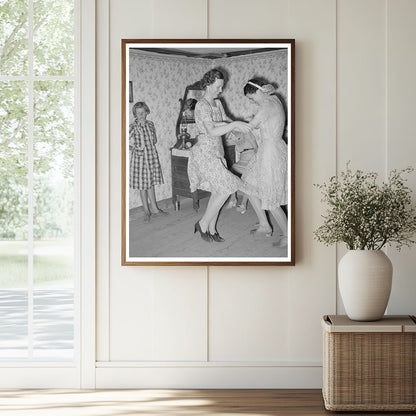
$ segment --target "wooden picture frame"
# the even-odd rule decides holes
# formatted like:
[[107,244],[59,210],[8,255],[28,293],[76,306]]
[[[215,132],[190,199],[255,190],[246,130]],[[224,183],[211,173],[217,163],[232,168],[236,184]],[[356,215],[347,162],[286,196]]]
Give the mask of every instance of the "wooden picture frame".
[[[122,59],[121,101],[122,231],[122,265],[129,266],[164,265],[250,265],[287,266],[295,264],[295,39],[240,40],[204,39],[199,40],[123,39],[121,43]],[[288,202],[281,207],[273,202],[270,210],[262,210],[258,217],[250,201],[242,216],[243,207],[238,212],[229,200],[223,204],[215,223],[215,215],[206,210],[208,202],[220,204],[231,186],[219,189],[223,179],[213,180],[217,172],[210,148],[203,158],[204,168],[196,160],[208,142],[220,148],[216,162],[222,164],[218,175],[226,175],[227,183],[238,184],[237,198],[240,204],[244,190],[251,195],[263,196],[262,207],[267,208],[266,199],[285,188]],[[207,136],[201,117],[195,117],[195,107],[202,108],[208,101],[204,98],[209,88],[200,80],[211,68],[220,71],[223,79],[216,83],[222,85],[211,114],[214,128],[236,120],[250,123],[250,133],[243,133],[237,128],[242,124],[234,123],[235,129],[222,136]],[[236,179],[241,172],[236,173],[238,162],[242,162],[246,135],[254,136],[257,149],[242,179]],[[202,231],[204,218],[212,218],[211,224],[225,241],[216,241],[214,232]],[[255,222],[263,215],[266,211],[268,225],[256,231]],[[195,168],[203,175],[207,172],[210,178],[195,182]],[[253,88],[245,88],[252,79],[261,81]],[[267,114],[267,104],[279,110]],[[254,118],[259,111],[272,116]],[[273,124],[276,134],[265,133]],[[219,121],[213,113],[218,110],[223,120]],[[272,236],[267,230],[270,224],[273,229]],[[248,177],[259,179],[250,183]],[[268,186],[272,191],[263,191]],[[264,172],[255,176],[254,172]]]

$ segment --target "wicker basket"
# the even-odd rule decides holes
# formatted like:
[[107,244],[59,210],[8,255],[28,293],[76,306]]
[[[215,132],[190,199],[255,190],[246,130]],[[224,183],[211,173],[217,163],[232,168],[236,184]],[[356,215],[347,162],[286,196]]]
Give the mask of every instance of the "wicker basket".
[[336,411],[409,411],[416,410],[416,318],[408,316],[387,316],[380,321],[372,322],[358,322],[349,320],[346,316],[338,315],[323,316],[322,326],[323,330],[323,396],[326,409]]

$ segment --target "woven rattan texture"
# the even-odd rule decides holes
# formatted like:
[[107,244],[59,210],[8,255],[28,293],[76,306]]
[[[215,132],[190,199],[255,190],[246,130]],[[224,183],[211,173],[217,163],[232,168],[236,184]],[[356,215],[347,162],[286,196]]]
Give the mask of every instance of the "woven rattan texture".
[[323,331],[324,358],[323,393],[326,409],[333,410],[377,411],[384,410],[388,411],[401,410],[416,410],[416,333],[332,333]]

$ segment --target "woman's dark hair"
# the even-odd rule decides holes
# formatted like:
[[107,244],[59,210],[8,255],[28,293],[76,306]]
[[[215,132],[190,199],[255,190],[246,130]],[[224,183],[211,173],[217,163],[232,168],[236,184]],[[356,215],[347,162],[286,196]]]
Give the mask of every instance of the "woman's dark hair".
[[261,87],[267,84],[263,81],[259,79],[250,79],[246,85],[244,87],[244,95],[250,94],[254,94],[259,89],[254,85],[251,84],[255,84]]
[[216,69],[211,69],[213,70],[208,71],[203,77],[201,81],[201,85],[204,89],[209,85],[213,84],[216,80],[217,79],[225,79],[224,75],[220,70]]
[[150,113],[150,109],[149,108],[145,102],[136,102],[133,107],[132,110],[133,116],[136,117],[136,112],[138,108],[144,108],[146,112],[146,114],[148,114]]

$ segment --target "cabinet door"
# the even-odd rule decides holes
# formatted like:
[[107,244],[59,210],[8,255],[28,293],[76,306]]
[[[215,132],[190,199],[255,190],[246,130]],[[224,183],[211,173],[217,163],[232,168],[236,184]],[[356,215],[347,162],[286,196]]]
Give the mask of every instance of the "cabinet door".
[[184,190],[190,192],[190,186],[187,172],[188,162],[188,158],[179,156],[172,156],[172,186],[176,189]]

